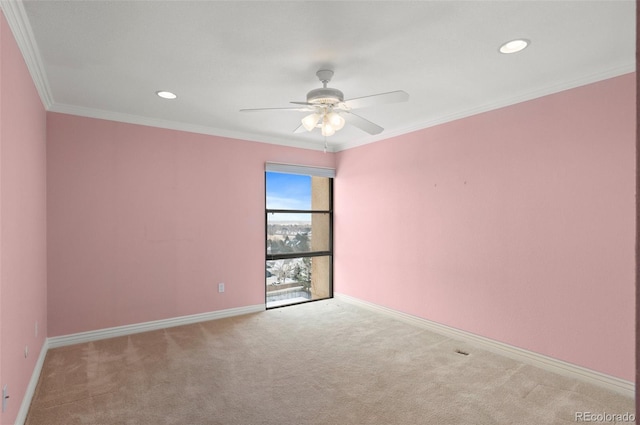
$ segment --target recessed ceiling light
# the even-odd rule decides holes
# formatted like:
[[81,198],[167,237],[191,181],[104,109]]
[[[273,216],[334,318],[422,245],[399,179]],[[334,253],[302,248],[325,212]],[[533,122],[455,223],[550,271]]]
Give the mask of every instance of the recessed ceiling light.
[[500,52],[506,54],[515,53],[521,51],[527,47],[530,43],[530,41],[525,39],[517,39],[504,43],[499,49]]
[[177,95],[171,92],[167,91],[157,91],[156,94],[160,97],[166,99],[176,99],[177,97]]

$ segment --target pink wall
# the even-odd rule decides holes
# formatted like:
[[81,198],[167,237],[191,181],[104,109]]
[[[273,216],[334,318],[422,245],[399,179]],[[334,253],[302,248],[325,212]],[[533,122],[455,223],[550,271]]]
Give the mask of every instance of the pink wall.
[[631,381],[634,380],[634,343],[635,75],[631,74],[338,153],[335,191],[335,285],[336,291]]
[[[19,50],[3,14],[0,13],[0,100],[0,299],[1,328],[0,333],[0,385],[7,385],[10,397],[6,410],[0,417],[0,423],[7,424],[14,422],[46,335],[47,322],[46,231],[46,114]],[[35,322],[39,324],[39,336],[35,336]],[[29,356],[25,358],[25,346],[29,347]]]
[[[65,115],[49,112],[47,129],[48,145],[48,181],[49,335],[53,336],[264,303],[264,162],[271,161],[334,167],[335,155],[319,152]],[[217,293],[218,282],[226,282],[226,293]]]
[[[638,63],[640,40],[640,8],[636,6],[636,106],[636,134],[635,143],[636,153],[635,157],[636,175],[636,227],[635,231],[636,245],[635,259],[636,263],[635,275],[636,293],[635,299],[636,313],[636,331],[635,335],[636,345],[636,383],[640,382],[640,311],[637,309],[640,304],[640,291],[638,291],[638,282],[640,279],[640,269],[638,261],[639,255],[638,249],[639,245],[638,241],[640,233],[640,199],[637,194],[640,183],[640,175],[637,170],[640,164],[640,122],[638,119],[638,110],[640,110],[640,75],[637,71],[638,67]],[[636,393],[636,412],[640,412],[640,396]]]

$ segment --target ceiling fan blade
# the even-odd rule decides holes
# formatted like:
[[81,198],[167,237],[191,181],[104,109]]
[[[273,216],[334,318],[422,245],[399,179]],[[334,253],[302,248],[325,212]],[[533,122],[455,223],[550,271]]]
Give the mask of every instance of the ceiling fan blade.
[[291,104],[304,105],[312,106],[316,106],[317,105],[312,103],[306,102],[297,102],[294,101],[290,102]]
[[409,94],[400,90],[401,91],[396,91],[372,95],[351,99],[344,101],[347,106],[352,109],[357,109],[377,105],[391,103],[404,102],[409,99]]
[[345,120],[349,124],[354,126],[372,135],[380,134],[384,129],[376,124],[373,123],[360,116],[351,112],[349,113],[340,114]]
[[240,109],[240,112],[247,112],[266,111],[273,110],[290,111],[311,112],[315,111],[316,110],[311,108],[295,107],[286,107],[282,108],[264,108],[244,109]]
[[294,133],[302,133],[307,132],[307,131],[301,123],[293,132]]

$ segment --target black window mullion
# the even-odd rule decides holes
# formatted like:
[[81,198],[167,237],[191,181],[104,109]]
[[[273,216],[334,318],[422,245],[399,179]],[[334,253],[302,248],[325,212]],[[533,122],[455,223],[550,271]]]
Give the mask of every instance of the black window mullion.
[[330,256],[332,255],[332,251],[313,251],[311,252],[293,252],[289,253],[269,254],[266,255],[266,258],[268,261],[284,259],[303,258],[311,257]]
[[333,212],[330,210],[299,210],[277,209],[267,209],[265,214],[322,214],[330,214]]

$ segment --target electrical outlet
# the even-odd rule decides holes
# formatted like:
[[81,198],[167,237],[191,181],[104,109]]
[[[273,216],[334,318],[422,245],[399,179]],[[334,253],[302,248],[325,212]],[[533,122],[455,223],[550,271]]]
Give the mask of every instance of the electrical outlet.
[[225,284],[223,283],[219,283],[218,286],[218,291],[219,293],[223,293],[225,290]]
[[8,391],[6,383],[3,387],[2,394],[2,411],[3,413],[6,409],[6,405],[7,401],[9,398]]

